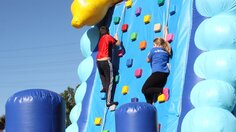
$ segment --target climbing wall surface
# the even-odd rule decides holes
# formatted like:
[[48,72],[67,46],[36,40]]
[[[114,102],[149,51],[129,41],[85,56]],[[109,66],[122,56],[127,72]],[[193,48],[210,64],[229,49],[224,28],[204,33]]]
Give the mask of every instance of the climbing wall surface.
[[[185,75],[191,29],[192,18],[192,0],[183,1],[171,0],[169,6],[167,0],[161,5],[162,0],[149,0],[145,1],[139,0],[133,0],[131,5],[128,3],[122,2],[116,5],[112,14],[110,25],[109,23],[110,34],[113,35],[118,31],[118,35],[123,43],[124,56],[116,57],[118,51],[114,51],[114,57],[118,59],[114,62],[114,69],[117,74],[114,100],[119,102],[118,108],[123,104],[130,102],[131,98],[137,97],[142,102],[146,102],[141,91],[142,86],[147,78],[151,73],[150,64],[146,62],[146,57],[148,53],[153,46],[153,39],[157,37],[163,37],[163,28],[166,24],[166,17],[168,14],[168,21],[169,33],[174,34],[174,40],[170,43],[174,54],[170,60],[171,69],[166,86],[170,91],[170,96],[169,100],[163,103],[155,103],[158,113],[158,121],[161,125],[161,132],[170,132],[177,131],[178,120],[181,112],[181,103],[183,87],[185,79]],[[76,105],[73,109],[70,116],[71,120],[78,123],[73,123],[66,131],[78,129],[81,132],[97,132],[103,130],[108,130],[111,132],[115,132],[115,112],[108,111],[105,115],[106,108],[105,105],[105,100],[100,99],[105,95],[99,92],[102,86],[96,67],[96,52],[94,44],[98,38],[98,32],[95,28],[90,31],[86,31],[87,38],[91,38],[94,40],[84,40],[89,42],[85,44],[82,44],[85,48],[81,50],[86,58],[80,65],[78,71],[82,83],[76,94]],[[142,69],[142,73],[140,77],[135,77],[135,71],[138,69]],[[122,90],[123,86],[128,86],[127,94],[122,94]],[[127,62],[128,59],[133,59],[132,65],[128,67]],[[146,46],[140,48],[140,44],[142,41],[146,41]],[[97,117],[96,123],[100,123],[100,117],[102,120],[102,125],[96,125],[94,124]],[[158,30],[158,26],[155,24],[161,24],[161,31],[153,31]],[[125,29],[124,23],[128,25],[126,32],[121,31]],[[129,6],[124,9],[124,6]],[[89,50],[93,51],[91,54]],[[83,36],[82,39],[86,39]]]

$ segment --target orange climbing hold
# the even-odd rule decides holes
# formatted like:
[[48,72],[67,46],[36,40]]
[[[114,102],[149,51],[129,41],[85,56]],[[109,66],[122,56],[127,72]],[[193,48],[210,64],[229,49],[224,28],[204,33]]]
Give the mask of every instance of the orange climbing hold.
[[147,44],[146,41],[141,41],[140,44],[139,48],[142,50],[144,50],[145,49]]

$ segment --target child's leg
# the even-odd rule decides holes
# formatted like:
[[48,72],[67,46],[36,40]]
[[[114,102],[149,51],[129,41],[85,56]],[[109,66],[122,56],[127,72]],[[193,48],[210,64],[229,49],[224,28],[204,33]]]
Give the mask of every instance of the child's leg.
[[165,85],[167,81],[167,76],[168,78],[169,73],[165,73],[157,72],[156,75],[157,80],[156,81],[156,85],[155,83],[156,87],[152,87],[154,88],[150,89],[150,92],[155,92],[156,94],[155,93],[156,96],[154,98],[154,102],[158,101],[156,100],[160,101],[159,95],[160,96],[162,93],[163,95],[163,90]]
[[100,80],[101,78],[102,88],[100,92],[106,92],[106,81],[103,66],[104,68],[104,61],[97,61],[97,67],[99,72]]
[[147,90],[151,87],[151,84],[153,80],[153,76],[151,73],[151,77],[150,75],[147,80],[145,82],[142,88],[142,93],[145,94]]
[[142,92],[144,95],[147,103],[153,104],[151,103],[153,103],[153,99],[154,95],[155,92],[152,91],[153,83],[154,81],[155,83],[155,78],[154,74],[151,74],[151,75],[145,82],[142,88]]
[[147,103],[152,104],[153,102],[153,100],[154,94],[144,94],[145,98]]
[[147,89],[146,92],[148,94],[154,93],[158,95],[162,93],[163,89],[163,87],[151,87]]
[[104,67],[104,73],[106,81],[106,85],[107,91],[106,90],[107,95],[106,98],[106,102],[107,106],[110,106],[113,102],[111,99],[113,98],[111,97],[112,95],[111,93],[113,85],[113,68],[112,63],[108,60],[107,62],[106,60],[106,65]]
[[[147,101],[147,99],[152,100],[149,98],[154,97],[154,94],[157,94],[157,96],[162,93],[163,89],[163,88],[165,85],[167,80],[168,74],[169,73],[154,72],[156,73],[152,73],[151,75],[146,81],[143,86],[142,91],[142,92],[147,95],[145,97]],[[151,95],[153,96],[148,96]],[[147,96],[149,97],[146,97]],[[152,99],[153,101],[153,98]]]
[[157,100],[157,97],[162,93],[162,89],[164,88],[151,87],[145,90],[146,93],[144,94],[146,99],[147,103],[152,102],[150,103],[151,105],[154,101],[154,104]]

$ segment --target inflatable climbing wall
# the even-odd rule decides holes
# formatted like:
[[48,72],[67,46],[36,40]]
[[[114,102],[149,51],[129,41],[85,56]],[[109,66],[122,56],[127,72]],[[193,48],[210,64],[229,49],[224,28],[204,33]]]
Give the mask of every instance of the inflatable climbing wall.
[[[170,42],[173,53],[170,63],[170,73],[167,83],[165,87],[169,89],[169,99],[162,103],[158,102],[154,104],[157,110],[157,118],[161,132],[180,132],[182,126],[182,131],[187,132],[211,132],[209,131],[219,132],[228,130],[223,132],[235,132],[236,121],[235,116],[231,113],[235,105],[235,80],[236,72],[233,68],[235,61],[235,40],[236,36],[235,31],[235,24],[236,0],[218,0],[211,5],[211,0],[187,0],[183,1],[175,0],[129,0],[118,3],[108,11],[106,16],[98,25],[104,24],[109,27],[111,36],[117,33],[123,45],[113,50],[114,77],[114,100],[119,102],[118,108],[122,105],[130,102],[132,98],[139,98],[139,102],[146,102],[141,90],[142,86],[147,78],[151,73],[150,64],[146,63],[146,57],[148,53],[153,46],[153,39],[157,37],[163,37],[163,27],[168,24],[169,30],[168,39]],[[96,65],[96,48],[99,37],[99,31],[95,25],[85,32],[80,41],[81,52],[85,58],[78,67],[78,74],[82,85],[77,90],[75,96],[76,106],[71,110],[70,119],[72,123],[67,129],[66,132],[115,132],[115,112],[107,110],[105,105],[104,94],[100,93],[101,83]],[[97,19],[100,12],[105,12],[98,9],[93,17]],[[213,122],[217,120],[215,124],[207,125],[207,121]],[[219,125],[221,121],[225,122],[229,121],[229,125],[223,124]],[[223,12],[227,12],[222,16],[215,16]],[[141,122],[138,119],[132,123]],[[220,45],[213,45],[219,41]],[[210,47],[203,45],[210,43]],[[80,4],[85,1],[78,0]],[[214,111],[211,115],[206,113]],[[222,36],[222,31],[227,34]],[[106,4],[107,8],[112,4]],[[223,118],[225,114],[227,114],[227,118]],[[229,45],[222,45],[225,43],[229,43]],[[218,22],[220,25],[213,25]],[[220,51],[221,48],[227,51]],[[196,47],[195,42],[199,43]],[[76,22],[73,17],[74,24]],[[221,88],[223,92],[221,96]],[[221,127],[215,128],[217,125]],[[93,5],[96,5],[95,0]],[[87,25],[94,25],[90,23]],[[200,13],[196,10],[200,10]]]

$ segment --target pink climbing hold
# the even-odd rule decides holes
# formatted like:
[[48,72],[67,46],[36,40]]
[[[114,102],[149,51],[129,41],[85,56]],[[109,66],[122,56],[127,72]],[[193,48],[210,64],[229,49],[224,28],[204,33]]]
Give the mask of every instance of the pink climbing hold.
[[174,34],[170,33],[171,34],[167,34],[166,39],[167,42],[172,42],[174,38]]
[[165,101],[168,101],[169,99],[169,89],[167,88],[163,88],[163,93],[165,97]]
[[141,7],[137,7],[139,8],[136,8],[135,13],[136,16],[139,16],[141,13],[142,8]]
[[136,69],[135,74],[136,77],[138,78],[142,76],[142,69]]

